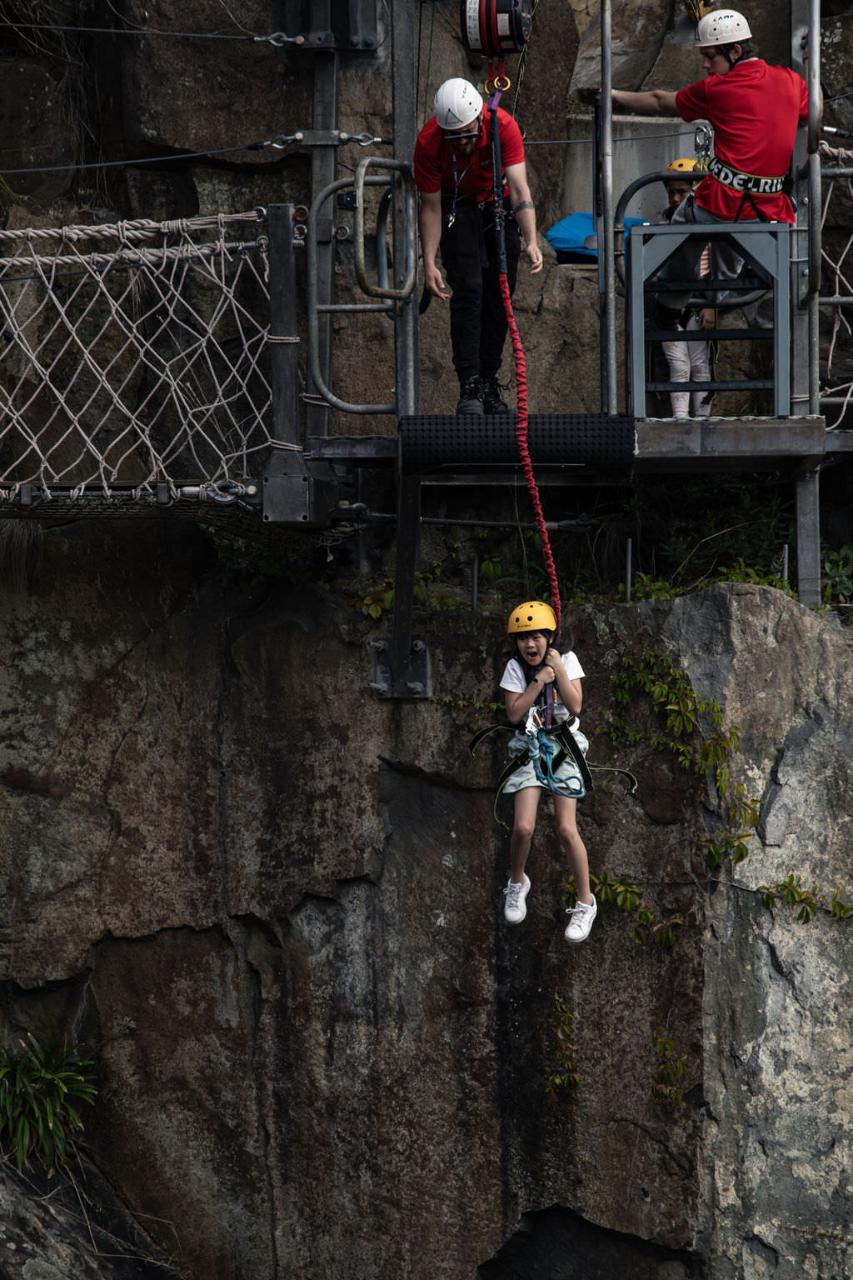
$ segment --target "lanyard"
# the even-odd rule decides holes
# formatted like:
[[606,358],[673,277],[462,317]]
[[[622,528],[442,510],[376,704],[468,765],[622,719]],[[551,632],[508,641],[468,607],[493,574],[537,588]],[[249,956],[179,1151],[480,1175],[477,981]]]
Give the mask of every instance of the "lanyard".
[[447,224],[448,229],[452,227],[456,219],[456,211],[459,187],[470,169],[471,163],[470,161],[460,176],[458,172],[458,160],[455,150],[451,155],[453,180],[454,185],[451,211],[448,217]]

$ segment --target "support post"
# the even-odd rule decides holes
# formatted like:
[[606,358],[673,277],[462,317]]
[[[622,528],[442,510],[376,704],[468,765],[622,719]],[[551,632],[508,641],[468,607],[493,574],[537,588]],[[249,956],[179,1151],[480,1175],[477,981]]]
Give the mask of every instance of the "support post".
[[[417,129],[416,105],[417,83],[417,59],[416,24],[411,17],[411,6],[408,0],[393,0],[392,88],[394,155],[396,159],[412,163]],[[395,352],[397,416],[408,416],[418,412],[419,382],[417,290],[413,289],[409,297],[398,304],[395,315]],[[396,201],[394,224],[394,257],[398,287],[402,285],[410,248],[414,248],[413,259],[417,262],[416,227],[416,210],[406,198]]]
[[[275,441],[299,445],[298,402],[298,338],[297,334],[295,260],[293,241],[294,205],[270,205],[267,210],[267,226],[270,248],[269,272],[270,322],[269,334],[272,393],[272,436]],[[273,458],[273,464],[283,451],[276,451]]]
[[819,494],[819,469],[815,466],[798,477],[796,484],[797,568],[797,583],[800,602],[809,607],[818,606],[821,600],[820,525]]
[[601,0],[601,48],[602,64],[601,87],[601,128],[600,151],[602,199],[601,226],[598,231],[598,251],[604,262],[604,291],[603,306],[604,384],[602,400],[603,411],[614,416],[617,411],[615,265],[613,223],[612,124],[612,0]]
[[646,416],[647,408],[645,342],[645,295],[644,288],[646,276],[645,257],[646,244],[641,228],[631,228],[626,296],[626,307],[630,347],[625,364],[630,360],[630,412],[637,418]]
[[[314,56],[313,127],[315,131],[334,131],[337,127],[338,54],[331,51],[317,51]],[[315,229],[317,261],[317,302],[321,307],[332,302],[335,249],[333,208],[326,216],[321,212]],[[311,151],[312,202],[318,193],[334,181],[336,174],[336,148],[332,146],[314,146]],[[330,385],[331,363],[330,351],[331,317],[327,312],[319,315],[318,354],[319,366],[326,385]],[[312,436],[328,435],[329,408],[326,403],[308,403],[306,416],[307,422],[306,434]],[[332,30],[332,0],[316,0],[311,11],[317,29]]]
[[808,142],[809,244],[809,413],[816,414],[820,413],[819,390],[819,298],[821,282],[821,241],[822,207],[821,162],[819,151],[820,87],[820,0],[809,0],[808,65]]
[[298,339],[297,332],[295,263],[293,241],[293,204],[268,206],[267,225],[270,249],[269,281],[270,321],[269,335],[271,382],[272,451],[262,480],[263,518],[265,522],[309,522],[311,504],[310,485],[303,453],[282,446],[300,444],[298,409]]
[[295,258],[293,229],[294,211],[293,204],[268,206],[267,225],[270,248],[269,286],[270,308],[269,344],[270,348],[272,437],[271,455],[263,477],[262,496],[264,521],[306,525],[323,523],[337,496],[337,485],[329,466],[306,465],[299,414],[299,385]]
[[[421,491],[420,476],[405,475],[398,459],[398,486],[394,616],[387,670],[383,671],[382,650],[378,651],[374,688],[394,698],[428,698],[431,693],[428,650],[424,641],[411,635],[415,578],[419,559]],[[408,0],[392,0],[392,74],[394,117],[393,131],[395,159],[411,161],[416,138],[416,41]],[[419,396],[416,290],[397,306],[395,318],[395,356],[397,412],[401,417],[416,413]],[[415,235],[415,227],[409,224],[408,201],[401,201],[395,219],[395,262],[398,272],[405,269],[407,237]]]
[[[809,337],[810,315],[808,284],[808,266],[810,242],[809,228],[810,208],[807,184],[803,177],[807,164],[807,129],[798,129],[792,161],[796,200],[796,223],[793,229],[791,293],[792,337],[792,412],[796,415],[812,413],[809,383],[811,366]],[[808,25],[809,0],[790,0],[791,64],[794,71],[802,74],[803,68],[800,34]]]
[[774,238],[775,264],[773,286],[774,320],[774,412],[777,417],[789,417],[791,413],[791,328],[792,310],[790,292],[790,249],[791,239],[788,225],[778,224]]

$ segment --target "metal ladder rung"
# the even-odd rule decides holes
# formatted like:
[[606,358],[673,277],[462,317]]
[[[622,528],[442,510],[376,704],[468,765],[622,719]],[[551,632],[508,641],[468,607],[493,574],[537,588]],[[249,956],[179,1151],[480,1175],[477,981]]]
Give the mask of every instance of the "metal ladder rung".
[[760,380],[711,381],[699,382],[694,381],[676,382],[647,382],[647,389],[655,391],[723,391],[773,389],[774,383],[772,379]]
[[647,329],[645,335],[646,341],[718,341],[771,340],[774,336],[774,328],[743,328],[700,330],[681,330]]
[[678,281],[654,279],[645,283],[644,288],[645,293],[663,293],[680,292],[701,293],[705,291],[750,292],[760,289],[768,291],[772,291],[772,282],[758,278],[749,278],[739,277],[735,279],[704,278]]

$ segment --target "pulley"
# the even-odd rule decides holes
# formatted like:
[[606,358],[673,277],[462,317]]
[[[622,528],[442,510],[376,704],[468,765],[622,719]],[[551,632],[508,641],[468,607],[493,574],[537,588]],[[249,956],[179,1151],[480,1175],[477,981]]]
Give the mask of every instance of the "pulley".
[[521,50],[527,42],[531,32],[533,16],[533,0],[461,0],[461,23],[463,39],[470,53],[493,57],[499,57]]

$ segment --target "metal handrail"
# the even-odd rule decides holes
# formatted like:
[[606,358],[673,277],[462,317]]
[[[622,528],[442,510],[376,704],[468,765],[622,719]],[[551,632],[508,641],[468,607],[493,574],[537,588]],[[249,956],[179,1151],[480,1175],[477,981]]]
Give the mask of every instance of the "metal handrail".
[[[624,242],[625,227],[624,220],[628,204],[635,194],[644,187],[656,182],[664,182],[672,179],[672,171],[666,170],[640,176],[631,182],[622,193],[617,203],[614,215],[614,234],[619,237],[619,247],[615,249],[615,269],[623,289],[625,284],[624,259],[625,255]],[[765,297],[769,289],[755,291],[731,302],[714,303],[715,309],[726,310],[741,308],[745,305],[749,305]],[[685,306],[696,305],[708,305],[703,297],[685,299]],[[703,226],[706,224],[690,224]]]
[[[309,210],[309,230],[307,240],[307,309],[309,348],[309,366],[313,382],[320,396],[332,407],[344,412],[363,415],[382,414],[396,414],[397,408],[396,403],[360,405],[342,400],[333,393],[326,383],[320,368],[319,333],[319,313],[392,310],[392,304],[355,304],[319,305],[317,299],[317,272],[318,268],[316,231],[319,211],[328,199],[339,191],[354,185],[354,177],[336,180],[322,188],[315,197]],[[392,179],[379,176],[365,176],[361,185],[388,186]]]
[[372,282],[367,277],[365,257],[364,200],[364,184],[373,181],[367,175],[367,170],[372,167],[388,170],[401,175],[404,198],[409,206],[408,228],[412,229],[415,223],[414,188],[411,182],[411,167],[409,163],[399,160],[368,156],[358,163],[354,179],[355,199],[355,264],[356,276],[359,286],[367,296],[400,301],[404,301],[410,297],[414,289],[416,276],[416,258],[413,229],[406,237],[405,249],[407,274],[403,285],[398,288]]

